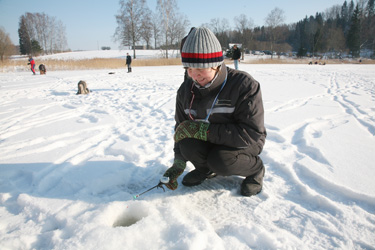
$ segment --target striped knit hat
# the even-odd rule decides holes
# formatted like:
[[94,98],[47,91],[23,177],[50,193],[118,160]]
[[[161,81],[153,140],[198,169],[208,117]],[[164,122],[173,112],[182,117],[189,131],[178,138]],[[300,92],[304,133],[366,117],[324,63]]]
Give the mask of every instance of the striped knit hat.
[[218,40],[214,34],[210,30],[206,28],[194,28],[189,34],[182,48],[181,55],[182,59],[182,63],[184,67],[198,68],[207,68],[216,67],[222,64],[224,60],[221,46]]

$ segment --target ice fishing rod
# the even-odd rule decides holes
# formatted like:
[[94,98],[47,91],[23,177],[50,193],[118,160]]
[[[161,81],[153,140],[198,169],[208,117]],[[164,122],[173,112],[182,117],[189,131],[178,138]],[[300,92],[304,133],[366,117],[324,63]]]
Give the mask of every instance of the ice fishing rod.
[[133,196],[134,199],[136,199],[140,196],[156,188],[161,188],[165,193],[165,188],[162,186],[169,183],[169,177],[165,177],[163,176],[160,180],[160,182],[156,185],[145,191],[139,194]]

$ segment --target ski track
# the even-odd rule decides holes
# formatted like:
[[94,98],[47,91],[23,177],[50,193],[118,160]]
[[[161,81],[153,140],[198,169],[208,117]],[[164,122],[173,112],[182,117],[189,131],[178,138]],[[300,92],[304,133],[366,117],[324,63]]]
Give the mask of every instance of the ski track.
[[[369,104],[375,101],[375,74],[372,66],[359,68],[344,66],[281,66],[241,65],[261,83],[266,113],[267,143],[261,156],[266,167],[263,192],[252,198],[243,197],[238,194],[242,177],[216,177],[197,187],[188,188],[181,185],[176,191],[153,191],[135,201],[131,197],[156,184],[173,159],[173,138],[175,94],[183,78],[182,67],[158,67],[136,68],[131,75],[119,70],[111,76],[105,71],[82,71],[50,72],[45,76],[31,76],[25,73],[14,75],[0,74],[1,97],[0,176],[0,217],[6,222],[0,223],[0,244],[7,248],[64,249],[112,249],[114,242],[124,242],[129,249],[282,249],[375,249],[375,197],[373,192],[366,193],[347,187],[338,181],[331,181],[327,175],[338,169],[333,158],[319,148],[319,141],[343,126],[355,123],[373,142],[375,134],[375,109]],[[273,87],[283,83],[294,88],[312,88],[291,99],[287,92],[272,93]],[[78,80],[85,80],[92,92],[86,96],[76,94]],[[286,116],[285,122],[273,123],[280,116]],[[189,162],[185,174],[194,168]],[[271,78],[279,82],[270,82],[270,67],[272,67]],[[19,102],[31,104],[24,107],[19,106]]]

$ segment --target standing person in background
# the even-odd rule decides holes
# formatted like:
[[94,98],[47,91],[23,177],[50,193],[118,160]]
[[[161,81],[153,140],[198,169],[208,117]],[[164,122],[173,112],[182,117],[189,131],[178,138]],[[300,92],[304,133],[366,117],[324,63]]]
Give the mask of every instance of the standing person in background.
[[30,55],[29,60],[28,66],[29,65],[31,65],[31,70],[35,76],[36,73],[35,72],[35,61],[34,60]]
[[237,45],[234,45],[233,48],[233,53],[232,58],[234,61],[234,66],[236,70],[238,70],[238,66],[241,56],[241,52],[239,48],[238,49]]
[[130,53],[127,53],[126,60],[126,64],[128,68],[128,73],[132,72],[131,65],[132,59],[130,55],[128,54]]
[[213,33],[208,28],[194,28],[188,36],[183,46],[181,56],[183,65],[187,71],[188,75],[177,91],[175,116],[174,151],[174,164],[162,175],[169,178],[167,183],[163,182],[169,189],[174,190],[178,187],[177,179],[185,170],[187,160],[194,165],[195,169],[184,176],[182,184],[186,186],[195,186],[217,175],[224,176],[236,175],[245,177],[240,188],[240,193],[244,196],[256,195],[262,190],[265,168],[259,155],[262,151],[267,133],[264,124],[264,111],[260,85],[254,78],[247,73],[229,68],[225,65],[221,45]]

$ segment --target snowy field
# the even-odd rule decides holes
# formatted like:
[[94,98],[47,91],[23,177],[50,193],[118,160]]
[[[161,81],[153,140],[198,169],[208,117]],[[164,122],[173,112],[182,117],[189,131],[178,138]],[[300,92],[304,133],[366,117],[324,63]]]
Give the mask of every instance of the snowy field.
[[[217,177],[192,188],[181,186],[175,191],[155,189],[135,200],[132,197],[157,184],[160,178],[173,161],[173,135],[175,94],[183,78],[182,66],[148,67],[133,67],[133,73],[127,74],[125,68],[110,75],[108,70],[46,72],[47,75],[33,75],[29,72],[16,72],[0,73],[0,249],[246,249],[375,249],[375,65],[247,65],[241,64],[240,68],[248,72],[261,83],[266,114],[265,119],[268,135],[262,157],[266,166],[263,192],[253,198],[239,196],[241,177]],[[76,95],[78,80],[85,80],[92,91],[89,95]],[[194,167],[189,163],[184,175]]]

